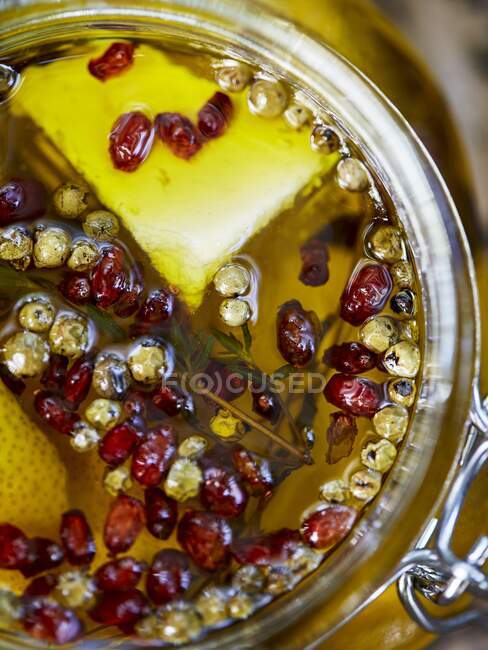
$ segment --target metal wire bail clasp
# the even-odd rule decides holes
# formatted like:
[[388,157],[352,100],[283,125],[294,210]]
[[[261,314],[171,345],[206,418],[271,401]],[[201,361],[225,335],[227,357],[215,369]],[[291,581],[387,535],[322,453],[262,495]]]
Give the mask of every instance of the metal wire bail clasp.
[[[431,523],[414,550],[407,554],[402,565],[404,570],[397,583],[399,596],[408,612],[417,623],[430,632],[437,634],[444,634],[467,624],[482,620],[488,621],[488,575],[483,570],[483,566],[488,559],[488,536],[482,535],[477,539],[466,556],[461,558],[453,551],[451,542],[466,496],[473,481],[482,471],[486,471],[488,456],[488,417],[486,409],[487,399],[483,406],[477,393],[470,416],[471,427],[459,470],[439,518]],[[450,605],[466,592],[473,596],[473,606],[458,614],[446,617],[436,616],[427,610],[421,599],[421,595],[441,606]]]

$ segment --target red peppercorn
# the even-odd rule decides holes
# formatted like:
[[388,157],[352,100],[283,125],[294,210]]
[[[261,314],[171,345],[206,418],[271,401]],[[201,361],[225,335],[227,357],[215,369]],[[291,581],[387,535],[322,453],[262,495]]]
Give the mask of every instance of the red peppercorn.
[[100,442],[98,449],[100,457],[110,466],[115,467],[123,463],[133,452],[138,442],[138,436],[136,428],[127,422],[117,425],[107,432]]
[[54,568],[60,565],[64,560],[64,553],[62,548],[55,542],[49,539],[39,537],[35,537],[29,540],[29,551],[27,559],[21,570],[24,577],[31,577],[37,574]]
[[54,391],[58,391],[64,384],[67,372],[68,364],[68,359],[62,355],[56,354],[51,354],[49,364],[42,376],[41,383],[48,389]]
[[0,186],[0,226],[6,226],[18,220],[33,219],[41,216],[45,213],[46,207],[46,192],[43,185],[37,180],[15,178]]
[[129,424],[135,429],[138,441],[141,441],[146,436],[147,430],[147,426],[145,421],[142,416],[135,415],[127,419],[127,424]]
[[134,624],[148,612],[148,605],[147,600],[143,593],[136,589],[132,589],[127,591],[106,592],[102,594],[97,603],[89,612],[90,617],[96,622],[107,626],[118,625],[116,626]]
[[114,313],[121,318],[127,318],[134,315],[140,309],[142,297],[144,289],[143,285],[141,281],[135,281],[131,284],[129,283],[124,289],[121,296],[115,305],[114,309]]
[[274,425],[278,420],[281,414],[281,407],[275,394],[268,390],[259,390],[253,389],[252,391],[253,411],[263,417]]
[[147,158],[151,150],[154,137],[154,129],[148,117],[139,111],[122,114],[115,122],[110,133],[109,140],[109,151],[113,165],[117,169],[126,172],[134,172]]
[[379,409],[383,399],[383,387],[368,379],[345,374],[336,374],[329,381],[324,390],[324,397],[333,405],[355,416],[372,418]]
[[378,362],[378,356],[360,343],[356,342],[349,342],[338,345],[332,345],[324,354],[323,361],[328,365],[341,372],[351,374],[360,374],[366,372],[375,368]]
[[216,514],[230,518],[234,518],[240,516],[244,511],[247,505],[248,497],[240,482],[239,478],[227,470],[222,467],[216,466],[209,466],[204,469],[203,476],[203,483],[201,488],[200,497],[201,501],[205,508]]
[[301,531],[304,540],[312,547],[318,549],[325,549],[334,546],[345,538],[353,526],[357,516],[357,511],[350,507],[339,505],[330,505],[321,508],[310,515],[303,522]]
[[269,493],[273,485],[273,480],[269,465],[265,459],[260,458],[243,448],[234,450],[232,457],[234,466],[239,473],[242,479],[250,486],[252,493],[256,496]]
[[130,390],[123,403],[123,412],[127,417],[126,424],[131,426],[135,430],[138,441],[143,439],[145,437],[147,428],[145,419],[147,414],[146,398],[151,394],[136,390]]
[[156,487],[146,489],[145,494],[146,525],[149,532],[158,539],[163,540],[168,539],[176,526],[178,514],[177,502],[170,498],[160,489]]
[[174,311],[175,303],[175,294],[168,289],[158,289],[150,293],[143,304],[137,316],[138,319],[144,322],[154,324],[158,324],[166,322],[171,319]]
[[133,62],[134,48],[133,43],[116,42],[111,45],[100,57],[89,60],[88,69],[93,76],[101,81],[104,81],[118,75],[129,68],[130,68]]
[[136,390],[130,390],[125,397],[123,404],[123,410],[126,416],[130,418],[134,416],[146,417],[146,398],[148,395],[142,391]]
[[348,457],[352,451],[355,439],[357,435],[358,431],[357,425],[354,417],[346,413],[341,412],[335,412],[330,414],[331,423],[327,430],[327,436],[328,448],[326,457],[328,464],[334,464],[343,458]]
[[28,584],[23,593],[23,597],[29,598],[33,598],[41,596],[46,596],[50,594],[58,584],[58,576],[51,574],[45,574],[45,575],[36,577]]
[[80,419],[79,415],[68,410],[61,399],[61,398],[46,391],[38,391],[35,396],[34,405],[36,411],[43,421],[58,432],[66,435],[70,434],[74,426]]
[[92,532],[84,514],[80,510],[74,509],[63,513],[60,528],[60,535],[67,561],[71,564],[77,566],[89,565],[95,556],[96,551],[96,547]]
[[37,639],[50,642],[61,645],[74,642],[82,636],[84,629],[83,625],[74,612],[63,607],[54,601],[41,597],[37,597],[27,602],[22,622],[24,628],[28,634]]
[[103,247],[100,259],[92,272],[91,283],[92,293],[95,304],[99,307],[104,309],[113,305],[120,299],[126,286],[126,274],[123,267],[124,257],[124,253],[120,248],[113,246]]
[[173,381],[169,380],[157,388],[152,397],[152,400],[155,406],[170,417],[176,417],[183,410],[191,410],[191,400],[189,395],[185,394],[179,386],[175,385]]
[[230,548],[232,541],[232,530],[225,519],[211,513],[189,510],[184,514],[179,523],[177,535],[179,543],[194,562],[200,567],[208,571],[214,571],[225,568],[230,560]]
[[285,361],[296,367],[304,367],[312,360],[316,352],[319,324],[317,317],[314,312],[306,312],[298,301],[294,300],[286,303],[279,309],[277,320],[277,338],[279,350]]
[[171,461],[176,451],[174,432],[170,427],[161,427],[160,429],[152,432],[138,445],[133,454],[131,469],[132,477],[146,487],[157,486],[161,481],[165,473],[168,469]]
[[122,591],[128,591],[136,587],[142,575],[144,568],[144,564],[129,556],[110,561],[102,565],[95,574],[95,579],[96,585],[99,590],[107,592]]
[[24,381],[12,374],[4,364],[0,364],[0,378],[4,385],[13,393],[18,396],[19,396],[25,391],[26,385]]
[[105,521],[104,530],[104,541],[106,546],[113,555],[128,551],[135,541],[145,525],[145,513],[143,504],[138,499],[125,495],[120,495],[113,502]]
[[205,370],[205,374],[208,378],[209,386],[209,390],[226,401],[232,402],[242,395],[246,390],[248,385],[247,378],[238,373],[233,372],[226,366],[217,361],[212,360]]
[[156,554],[149,569],[146,581],[147,594],[154,604],[158,605],[162,605],[172,601],[182,596],[187,591],[190,586],[192,581],[192,577],[187,556],[183,553],[177,550],[171,549],[165,549]]
[[296,550],[300,541],[300,536],[298,531],[284,528],[267,535],[238,540],[233,548],[233,556],[239,564],[250,564],[264,566],[275,564],[282,564],[288,560]]
[[91,386],[94,364],[94,358],[90,355],[79,358],[76,360],[68,372],[63,388],[64,397],[68,405],[73,409],[77,409],[87,396]]
[[300,255],[302,260],[302,264],[299,279],[305,286],[321,286],[327,283],[329,276],[329,267],[328,269],[329,254],[327,245],[319,240],[312,240],[304,244],[300,249]]
[[198,129],[205,139],[214,139],[223,135],[227,128],[234,110],[232,101],[229,96],[221,92],[216,92],[212,97],[198,113]]
[[91,287],[90,282],[87,276],[81,273],[67,273],[64,277],[58,287],[62,295],[69,301],[76,304],[84,304],[88,303],[91,297]]
[[27,538],[19,528],[7,523],[2,523],[0,526],[0,569],[19,569],[23,567],[28,560],[29,554],[29,543]]
[[352,325],[359,326],[368,318],[380,312],[386,304],[392,290],[392,280],[387,267],[381,264],[366,264],[356,268],[351,277],[341,297],[341,318]]
[[174,155],[183,159],[188,160],[196,154],[202,147],[202,141],[201,136],[197,128],[189,119],[178,113],[159,113],[155,119],[155,126],[160,138],[171,150]]

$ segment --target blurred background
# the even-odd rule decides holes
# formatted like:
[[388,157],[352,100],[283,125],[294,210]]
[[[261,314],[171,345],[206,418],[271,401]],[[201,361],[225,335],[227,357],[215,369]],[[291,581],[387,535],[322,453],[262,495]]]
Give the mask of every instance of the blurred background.
[[[461,130],[473,172],[479,212],[488,237],[488,0],[373,0],[399,28],[422,56],[441,85]],[[488,629],[483,626],[474,626],[437,640],[430,646],[431,650],[481,650],[488,647]]]
[[480,213],[488,232],[488,0],[373,0],[400,29],[423,57],[443,88],[460,127],[466,144],[475,180]]

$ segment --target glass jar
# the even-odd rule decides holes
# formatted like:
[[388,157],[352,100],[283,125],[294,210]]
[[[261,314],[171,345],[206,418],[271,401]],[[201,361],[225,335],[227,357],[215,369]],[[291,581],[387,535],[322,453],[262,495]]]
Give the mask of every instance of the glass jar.
[[[213,0],[133,1],[63,0],[56,2],[6,2],[0,25],[0,61],[21,50],[67,39],[99,37],[116,29],[120,36],[182,38],[190,29],[193,40],[226,50],[231,55],[240,55],[292,82],[299,80],[327,109],[349,137],[358,144],[390,194],[409,239],[421,281],[425,326],[425,347],[420,393],[411,429],[397,461],[383,489],[346,542],[308,579],[247,621],[211,634],[197,645],[199,649],[256,647],[301,649],[330,636],[390,583],[408,552],[451,490],[452,482],[473,421],[486,432],[486,420],[477,396],[480,365],[480,321],[473,260],[456,208],[433,161],[397,108],[360,72],[334,50],[349,51],[339,32],[332,29],[318,38],[281,17],[266,13],[261,6],[244,0]],[[0,641],[4,649],[32,647],[32,642],[4,633]],[[469,212],[462,172],[458,174],[459,186],[452,185],[468,221]],[[91,637],[78,647],[100,648],[111,647],[111,641]],[[454,166],[441,154],[447,177],[463,167],[461,153]],[[359,2],[341,3],[342,10],[366,11]],[[456,135],[447,120],[443,133],[452,129],[449,146],[458,152]],[[117,648],[138,648],[136,641],[113,641]],[[290,0],[279,5],[288,12],[299,6]],[[331,11],[339,21],[338,2],[330,3]],[[426,112],[425,124],[435,123]],[[400,50],[395,61],[406,60]],[[433,131],[432,142],[439,144]],[[362,46],[369,49],[368,38]]]

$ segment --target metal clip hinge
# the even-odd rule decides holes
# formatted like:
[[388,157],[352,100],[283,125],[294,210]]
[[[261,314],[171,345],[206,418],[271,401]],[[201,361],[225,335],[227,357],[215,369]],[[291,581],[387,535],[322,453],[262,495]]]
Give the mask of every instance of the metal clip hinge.
[[[484,469],[488,460],[488,418],[479,398],[475,397],[468,440],[459,470],[439,518],[431,522],[414,550],[407,554],[399,568],[397,586],[400,599],[413,619],[427,631],[437,634],[444,634],[477,621],[488,621],[488,576],[483,570],[483,566],[488,559],[488,536],[483,535],[479,537],[465,557],[460,558],[454,552],[451,545],[452,539],[465,498],[473,481]],[[442,607],[454,603],[466,592],[473,597],[473,606],[449,617],[434,616],[422,601],[422,596]]]

